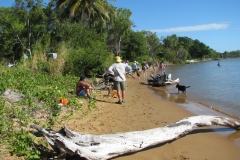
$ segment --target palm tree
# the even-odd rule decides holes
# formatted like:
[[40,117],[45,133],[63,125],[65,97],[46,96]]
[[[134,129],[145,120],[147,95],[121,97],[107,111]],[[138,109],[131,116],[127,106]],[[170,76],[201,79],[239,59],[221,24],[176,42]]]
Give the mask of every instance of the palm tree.
[[[105,23],[106,20],[110,20],[111,15],[112,16],[116,16],[116,10],[113,6],[109,5],[108,1],[106,0],[51,0],[50,4],[55,4],[56,7],[59,8],[63,9],[64,14],[65,14],[72,17],[79,17],[82,22],[85,18],[90,23],[90,27],[94,26],[96,21],[100,21],[99,20]],[[110,0],[115,2],[117,0]]]

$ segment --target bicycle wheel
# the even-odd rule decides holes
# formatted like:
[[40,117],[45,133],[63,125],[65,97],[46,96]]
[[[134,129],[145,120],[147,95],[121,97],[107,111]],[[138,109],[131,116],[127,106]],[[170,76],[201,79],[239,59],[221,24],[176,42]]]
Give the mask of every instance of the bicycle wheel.
[[99,81],[96,80],[92,82],[92,85],[95,90],[100,90],[106,88],[105,82],[104,79],[100,79]]

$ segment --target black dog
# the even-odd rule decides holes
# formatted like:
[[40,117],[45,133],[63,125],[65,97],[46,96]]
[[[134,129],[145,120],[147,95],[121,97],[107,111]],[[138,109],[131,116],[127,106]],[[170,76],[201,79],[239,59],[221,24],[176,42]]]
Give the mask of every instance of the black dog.
[[186,93],[186,88],[189,88],[190,86],[179,85],[177,82],[176,88],[178,88],[178,94],[180,90],[182,92],[183,93],[181,94]]

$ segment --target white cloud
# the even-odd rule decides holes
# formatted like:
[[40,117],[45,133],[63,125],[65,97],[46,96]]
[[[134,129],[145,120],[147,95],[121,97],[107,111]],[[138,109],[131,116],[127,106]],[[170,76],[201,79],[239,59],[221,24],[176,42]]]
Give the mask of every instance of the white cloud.
[[160,29],[155,29],[150,31],[153,32],[162,33],[173,32],[191,32],[195,31],[208,30],[217,30],[224,29],[228,28],[229,24],[227,23],[213,23],[211,24],[206,24],[193,26],[179,27],[172,28]]

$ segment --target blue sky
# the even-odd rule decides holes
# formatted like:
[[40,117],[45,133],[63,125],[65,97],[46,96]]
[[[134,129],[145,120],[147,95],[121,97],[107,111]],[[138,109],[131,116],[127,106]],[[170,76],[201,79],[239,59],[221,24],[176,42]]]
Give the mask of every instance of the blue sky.
[[[117,0],[117,2],[112,2],[113,5],[119,8],[119,7],[130,9],[132,12],[131,20],[135,23],[136,27],[132,29],[135,31],[147,30],[150,31],[155,32],[159,38],[174,34],[178,36],[185,36],[190,38],[194,40],[197,39],[218,52],[231,51],[240,50],[240,8],[240,0]],[[0,6],[11,6],[14,2],[14,0],[0,0]],[[44,0],[47,4],[50,0]]]

